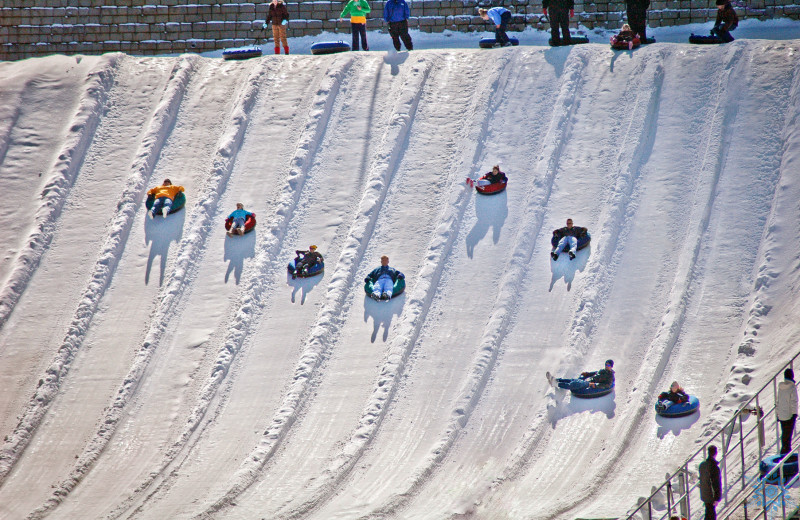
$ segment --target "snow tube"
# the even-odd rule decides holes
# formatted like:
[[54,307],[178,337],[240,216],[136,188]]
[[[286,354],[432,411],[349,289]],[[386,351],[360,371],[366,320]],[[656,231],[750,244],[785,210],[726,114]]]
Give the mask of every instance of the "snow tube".
[[[783,472],[784,476],[783,483],[787,483],[798,474],[798,458],[797,454],[793,454],[786,459],[783,466]],[[759,464],[759,468],[760,478],[762,479],[779,464],[785,455],[774,455],[764,458]],[[764,480],[768,484],[780,484],[780,468]]]
[[643,45],[648,44],[652,44],[656,42],[655,38],[649,37],[647,37],[640,41],[640,43]]
[[[406,284],[404,278],[398,278],[394,283],[393,288],[392,299],[398,296],[404,292]],[[369,297],[373,291],[374,283],[371,279],[370,281],[366,282],[364,286],[364,290]]]
[[[255,214],[251,214],[245,219],[244,229],[244,233],[247,233],[253,230],[256,224]],[[230,231],[233,221],[232,217],[228,217],[225,221],[225,230]]]
[[321,42],[313,44],[310,49],[312,54],[317,55],[323,55],[350,51],[350,45],[343,41],[339,41],[335,42]]
[[314,264],[300,272],[296,272],[296,264],[299,258],[295,258],[288,264],[287,269],[290,274],[296,274],[297,277],[304,278],[316,276],[324,273],[324,262],[318,262]]
[[571,390],[572,395],[576,397],[585,399],[601,397],[610,394],[614,390],[615,384],[614,382],[610,387],[602,388],[589,388],[578,390]]
[[246,46],[231,49],[227,49],[222,52],[222,55],[225,60],[242,60],[262,56],[262,49],[257,46]]
[[720,44],[725,43],[723,40],[716,36],[704,36],[691,34],[689,40],[690,43],[695,44]]
[[612,49],[619,50],[631,50],[637,48],[641,45],[641,41],[638,35],[634,36],[633,40],[630,41],[620,40],[617,39],[617,35],[612,36],[610,42]]
[[559,43],[555,45],[551,37],[548,41],[550,46],[563,46],[572,45],[585,44],[589,43],[589,39],[585,36],[571,36],[571,42],[568,44],[563,42],[563,41]]
[[481,194],[490,195],[500,193],[506,189],[507,185],[507,181],[500,181],[502,182],[493,183],[486,186],[476,186],[476,191]]
[[[485,49],[490,49],[496,46],[500,47],[495,38],[485,37],[487,38],[482,38],[479,42],[479,47]],[[512,46],[519,46],[519,40],[514,37],[509,37],[509,41]]]
[[[578,251],[588,246],[591,240],[591,234],[587,231],[586,235],[577,239],[577,249]],[[558,246],[559,238],[558,240],[554,235],[551,239],[551,244],[554,248]],[[568,248],[565,247],[564,252],[568,251]]]
[[663,417],[670,418],[681,417],[693,414],[699,409],[699,401],[697,397],[689,394],[689,400],[685,403],[674,403],[668,400],[658,401],[655,405],[655,410],[657,414]]
[[[186,198],[184,192],[179,192],[173,200],[169,214],[175,213],[183,208],[186,202]],[[149,194],[145,202],[147,210],[151,209],[155,201],[155,197]]]

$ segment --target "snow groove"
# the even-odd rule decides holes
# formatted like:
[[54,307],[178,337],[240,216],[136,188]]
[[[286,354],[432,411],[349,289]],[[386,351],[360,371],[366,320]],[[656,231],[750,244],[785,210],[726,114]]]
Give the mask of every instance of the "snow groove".
[[390,343],[385,361],[379,370],[379,375],[365,409],[351,437],[324,472],[324,478],[316,484],[321,488],[317,495],[291,512],[288,517],[293,518],[302,517],[321,505],[333,495],[374,438],[392,402],[407,362],[414,349],[421,330],[426,321],[431,302],[439,287],[439,283],[472,193],[463,187],[464,172],[476,173],[475,167],[482,152],[488,127],[502,100],[508,93],[506,89],[510,74],[516,69],[516,60],[511,63],[511,55],[507,54],[497,62],[497,70],[489,77],[481,90],[476,90],[471,101],[470,120],[464,126],[469,134],[460,140],[461,150],[453,155],[459,159],[452,165],[448,174],[448,181],[452,186],[449,204],[444,208],[432,240],[424,257],[426,261],[421,269],[403,312],[402,319],[397,328],[397,334]]
[[266,430],[260,443],[245,460],[234,478],[234,482],[227,493],[208,508],[199,518],[223,509],[257,480],[260,472],[287,434],[309,396],[319,366],[329,355],[329,340],[341,325],[340,312],[348,296],[356,274],[359,259],[362,258],[392,179],[396,171],[406,145],[420,99],[433,65],[428,61],[414,66],[401,91],[377,152],[370,163],[370,174],[365,190],[328,287],[324,305],[306,343],[294,373],[293,381],[287,391],[270,427]]
[[[0,164],[2,164],[6,156],[11,139],[12,132],[18,120],[21,110],[19,103],[19,100],[9,101],[10,107],[7,108],[12,112],[8,113],[0,113]],[[29,88],[30,82],[28,82],[23,90],[23,91]],[[22,97],[21,92],[18,96],[20,100]]]
[[[216,395],[244,341],[261,304],[262,296],[268,285],[268,277],[264,275],[274,264],[285,234],[294,214],[309,172],[313,164],[320,143],[329,123],[330,109],[336,98],[343,81],[353,64],[352,57],[336,61],[323,79],[309,112],[302,135],[298,141],[290,170],[270,226],[264,234],[265,239],[260,245],[249,270],[248,283],[237,298],[235,315],[229,322],[225,339],[219,350],[210,377],[200,392],[198,403],[191,413],[180,437],[167,451],[159,468],[151,473],[151,477],[137,487],[133,495],[116,508],[110,518],[119,518],[143,492],[156,485],[156,489],[162,485],[157,480],[166,478],[169,467],[182,451],[186,449],[190,439],[196,432],[212,401]],[[278,77],[282,71],[278,69],[270,72],[270,76]]]
[[[229,175],[248,120],[247,116],[254,102],[263,70],[258,66],[249,76],[246,86],[238,96],[229,126],[220,139],[211,178],[203,190],[192,219],[192,228],[183,241],[172,275],[161,296],[160,306],[151,321],[151,325],[142,346],[136,354],[131,368],[118,391],[114,400],[100,420],[101,426],[77,460],[74,468],[63,482],[58,485],[53,497],[31,514],[28,518],[40,518],[60,503],[90,470],[113,435],[122,416],[123,410],[133,397],[163,332],[173,315],[177,312],[179,301],[202,250],[207,234],[202,231],[210,225],[219,194],[223,189]],[[165,103],[160,104],[158,116],[153,120],[152,130],[143,141],[143,148],[135,165],[137,173],[126,191],[126,197],[120,207],[118,218],[128,222],[126,234],[132,224],[136,206],[141,204],[142,192],[136,193],[133,188],[143,190],[155,164],[157,157],[175,118],[194,64],[187,57],[172,78]],[[115,243],[124,237],[112,235],[111,241]],[[101,258],[97,264],[102,265],[105,259]]]
[[448,426],[438,441],[430,451],[425,462],[410,479],[411,483],[408,488],[396,492],[393,499],[367,516],[390,516],[406,505],[445,458],[467,424],[478,402],[494,368],[517,301],[515,288],[524,276],[544,219],[546,205],[552,190],[564,144],[568,139],[574,113],[578,106],[584,80],[582,75],[588,63],[589,54],[582,52],[572,52],[565,68],[558,96],[553,104],[553,112],[533,174],[535,188],[531,190],[522,213],[532,217],[517,229],[511,256],[506,266],[487,326],[480,341],[478,352],[467,371],[469,375],[457,397]]
[[[85,90],[79,101],[78,107],[55,163],[50,169],[49,180],[41,194],[42,202],[34,218],[35,225],[26,242],[28,246],[20,253],[4,286],[0,292],[0,329],[4,326],[15,306],[40,263],[42,257],[53,237],[57,221],[86,152],[90,144],[102,113],[108,92],[113,84],[115,71],[122,54],[112,54],[102,58],[87,76]],[[0,483],[7,474],[7,468],[0,462]]]

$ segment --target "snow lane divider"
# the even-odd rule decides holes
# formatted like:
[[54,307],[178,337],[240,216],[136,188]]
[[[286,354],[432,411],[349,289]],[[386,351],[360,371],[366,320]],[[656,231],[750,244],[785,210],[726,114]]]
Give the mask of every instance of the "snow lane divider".
[[[12,454],[12,464],[18,460],[30,439],[30,434],[36,430],[69,371],[71,363],[84,340],[97,307],[110,283],[134,221],[137,209],[141,204],[142,194],[164,142],[174,121],[194,63],[196,59],[182,58],[173,69],[171,79],[159,105],[156,109],[136,155],[126,187],[99,257],[61,347],[42,378],[43,382],[30,402],[19,425],[7,442],[2,452]],[[57,505],[72,488],[77,480],[65,488],[59,487],[51,499],[33,513],[40,515]]]
[[[40,263],[42,257],[53,237],[57,221],[75,178],[93,138],[95,130],[102,115],[108,92],[113,84],[116,68],[122,54],[116,53],[103,56],[97,64],[87,75],[85,89],[79,101],[77,109],[56,160],[48,175],[49,179],[41,194],[42,202],[34,218],[35,226],[25,243],[29,244],[18,256],[6,283],[0,292],[0,329],[4,326],[15,306]],[[1,461],[0,463],[0,483],[5,475]]]
[[258,479],[261,470],[285,437],[310,393],[317,370],[329,354],[329,340],[338,330],[342,323],[339,314],[351,290],[359,264],[365,250],[390,184],[406,145],[420,99],[432,67],[430,62],[409,66],[410,72],[396,102],[394,116],[390,118],[377,152],[369,164],[370,177],[366,184],[367,188],[361,200],[330,282],[324,305],[296,366],[293,381],[287,389],[282,403],[258,446],[254,448],[234,477],[229,491],[197,517],[203,518],[228,506],[244,491]]

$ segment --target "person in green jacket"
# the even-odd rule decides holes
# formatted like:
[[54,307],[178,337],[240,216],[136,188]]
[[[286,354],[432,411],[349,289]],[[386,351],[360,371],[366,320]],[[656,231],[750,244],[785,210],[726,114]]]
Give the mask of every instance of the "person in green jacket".
[[365,51],[369,51],[366,35],[366,16],[371,10],[367,0],[349,0],[341,13],[340,18],[350,17],[352,37],[352,50],[359,51],[359,35],[361,40],[361,46]]

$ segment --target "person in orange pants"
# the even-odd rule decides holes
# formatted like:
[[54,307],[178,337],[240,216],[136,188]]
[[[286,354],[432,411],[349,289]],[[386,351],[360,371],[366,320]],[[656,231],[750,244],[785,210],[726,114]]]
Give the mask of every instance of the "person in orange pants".
[[275,54],[280,54],[280,48],[282,43],[285,54],[289,54],[289,48],[286,33],[289,17],[287,6],[283,0],[272,0],[269,6],[268,14],[264,26],[271,22],[275,49]]

